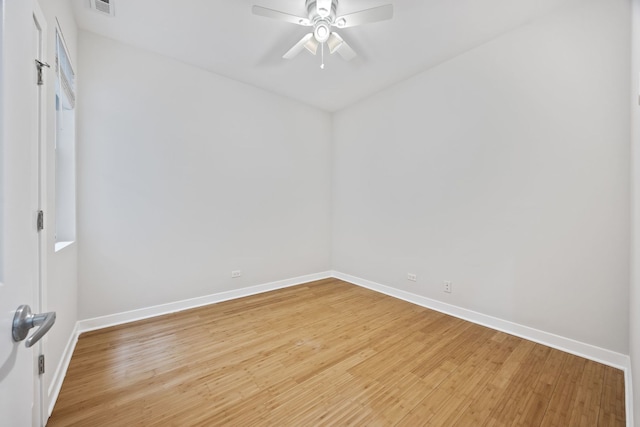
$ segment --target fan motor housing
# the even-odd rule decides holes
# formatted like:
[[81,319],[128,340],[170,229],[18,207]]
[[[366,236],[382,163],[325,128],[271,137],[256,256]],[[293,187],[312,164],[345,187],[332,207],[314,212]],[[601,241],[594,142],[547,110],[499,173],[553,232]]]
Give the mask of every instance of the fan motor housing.
[[[318,7],[319,0],[306,0],[306,7],[309,18],[311,22],[315,23],[320,20],[324,20],[328,21],[331,26],[334,23],[336,16],[338,4],[338,0],[331,0],[330,3],[331,4],[330,9],[325,13],[321,14]],[[329,3],[329,0],[320,0],[320,3]]]

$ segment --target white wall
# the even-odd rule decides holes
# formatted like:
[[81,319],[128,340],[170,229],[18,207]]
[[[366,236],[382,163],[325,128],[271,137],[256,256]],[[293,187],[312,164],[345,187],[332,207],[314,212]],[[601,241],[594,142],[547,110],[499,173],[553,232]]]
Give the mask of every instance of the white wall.
[[[581,7],[544,17],[334,115],[333,268],[338,271],[624,354],[628,353],[629,214],[629,2],[625,0],[584,1]],[[442,293],[443,280],[453,281],[453,294]],[[418,274],[417,284],[407,281],[407,272]]]
[[[91,318],[329,270],[330,266],[330,203],[331,119],[329,114],[179,62],[82,31],[79,44],[78,215],[80,318]],[[242,278],[230,279],[231,270],[242,270]]]
[[631,112],[632,116],[631,129],[631,150],[632,156],[631,185],[632,237],[631,246],[631,276],[629,305],[630,315],[630,331],[629,338],[631,365],[633,376],[634,410],[636,426],[640,426],[640,294],[640,105],[640,0],[632,0],[632,35]]

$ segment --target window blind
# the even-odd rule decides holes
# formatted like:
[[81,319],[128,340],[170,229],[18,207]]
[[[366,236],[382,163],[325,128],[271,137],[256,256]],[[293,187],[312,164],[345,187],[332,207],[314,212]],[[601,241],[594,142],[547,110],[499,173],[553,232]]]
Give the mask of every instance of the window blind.
[[60,84],[60,87],[64,93],[63,102],[65,108],[70,109],[74,109],[76,100],[75,87],[75,75],[69,57],[67,48],[62,35],[58,27],[56,34],[56,69]]

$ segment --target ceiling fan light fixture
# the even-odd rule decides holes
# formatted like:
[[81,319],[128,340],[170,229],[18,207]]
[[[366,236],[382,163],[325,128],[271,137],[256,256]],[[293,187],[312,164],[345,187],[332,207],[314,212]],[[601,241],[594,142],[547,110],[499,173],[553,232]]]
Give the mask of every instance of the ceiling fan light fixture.
[[330,26],[325,22],[321,21],[316,24],[314,31],[314,36],[316,40],[320,43],[322,43],[326,42],[329,37],[331,33]]
[[[323,54],[325,42],[331,54],[338,53],[344,60],[349,61],[357,57],[356,52],[336,32],[332,32],[332,28],[349,28],[370,23],[388,20],[393,17],[393,5],[391,4],[361,10],[341,16],[337,14],[340,0],[304,0],[307,13],[307,17],[292,14],[255,5],[252,6],[252,13],[261,16],[308,27],[313,27],[313,31],[308,33],[283,55],[283,59],[292,59],[305,49],[315,55],[319,46]],[[95,1],[113,1],[111,0],[91,0]],[[323,60],[321,68],[325,65]]]
[[327,41],[327,44],[329,48],[331,54],[333,54],[344,42],[344,40],[335,32],[331,34],[331,35]]
[[319,44],[315,39],[314,37],[311,37],[305,44],[304,46],[311,54],[316,55],[318,46]]

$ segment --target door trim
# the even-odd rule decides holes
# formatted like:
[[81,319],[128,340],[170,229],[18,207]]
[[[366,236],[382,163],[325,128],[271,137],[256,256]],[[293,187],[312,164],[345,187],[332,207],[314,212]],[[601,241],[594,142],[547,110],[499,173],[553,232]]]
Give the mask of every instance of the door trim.
[[[45,229],[38,231],[37,276],[34,292],[34,311],[38,313],[47,312],[47,289],[46,285],[47,257],[46,211],[47,201],[47,129],[48,125],[47,118],[47,104],[49,83],[55,76],[51,68],[44,68],[43,85],[37,86],[37,99],[36,103],[37,115],[36,121],[37,131],[36,139],[37,151],[37,210],[45,210]],[[34,58],[47,64],[48,42],[48,26],[44,14],[37,1],[33,1],[33,16],[34,24],[39,31],[38,52],[34,52]],[[39,375],[36,370],[34,377],[34,384],[39,402],[33,402],[38,407],[35,422],[41,426],[45,425],[48,418],[48,405],[44,374]],[[47,337],[45,337],[33,346],[34,365],[38,367],[38,357],[46,353],[46,345]]]

